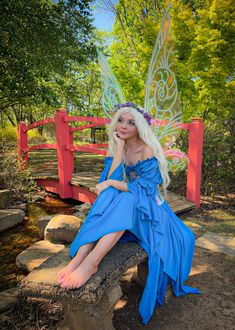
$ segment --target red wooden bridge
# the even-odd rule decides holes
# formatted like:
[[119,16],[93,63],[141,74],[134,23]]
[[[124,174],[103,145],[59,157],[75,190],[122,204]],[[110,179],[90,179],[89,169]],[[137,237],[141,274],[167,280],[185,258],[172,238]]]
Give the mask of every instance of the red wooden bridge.
[[[75,145],[73,135],[74,132],[94,127],[104,126],[111,121],[105,118],[97,117],[69,116],[66,109],[58,109],[53,118],[49,118],[39,121],[27,126],[23,121],[18,125],[18,154],[20,166],[28,164],[30,169],[32,178],[36,180],[38,185],[43,187],[48,191],[59,195],[61,199],[72,198],[84,202],[93,203],[97,196],[95,192],[95,187],[102,169],[103,159],[107,151],[107,144],[88,144],[84,146]],[[202,119],[194,118],[190,124],[182,124],[182,129],[189,131],[188,152],[189,162],[187,172],[187,192],[185,197],[170,192],[164,197],[176,213],[195,207],[200,207],[200,188],[203,138],[204,126]],[[43,144],[28,146],[28,139],[27,132],[31,129],[54,122],[56,135],[56,143],[52,144]],[[74,128],[68,124],[72,122],[83,123],[79,126]]]

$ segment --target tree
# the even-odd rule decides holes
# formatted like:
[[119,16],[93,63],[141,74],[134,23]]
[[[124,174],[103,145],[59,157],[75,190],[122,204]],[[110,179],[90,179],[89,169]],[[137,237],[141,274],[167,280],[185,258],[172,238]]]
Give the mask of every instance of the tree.
[[222,121],[232,115],[232,105],[234,101],[234,88],[235,86],[233,77],[234,73],[234,40],[235,30],[233,22],[234,16],[234,8],[231,0],[221,2],[217,0],[200,1],[200,5],[196,10],[194,4],[189,0],[187,5],[180,1],[173,2],[173,29],[176,51],[176,67],[178,71],[178,80],[184,106],[185,117],[188,118],[194,115],[203,117],[205,120]]
[[[222,1],[216,0],[173,0],[172,5],[172,34],[174,42],[175,58],[175,71],[183,107],[184,120],[188,120],[193,116],[200,116],[207,120],[222,120],[232,116],[234,99],[234,23],[234,11],[233,0]],[[138,1],[119,0],[116,6],[111,5],[111,0],[102,0],[108,10],[112,10],[116,15],[115,23],[113,31],[114,41],[110,48],[110,62],[124,90],[127,99],[144,105],[145,80],[154,45],[167,2],[150,0]]]
[[46,82],[52,82],[55,76],[64,75],[75,63],[81,65],[88,62],[95,57],[95,51],[93,31],[89,0],[82,1],[78,0],[60,0],[56,1],[36,0],[2,0],[0,7],[0,83],[0,112],[2,117],[7,116],[13,123],[24,119],[25,108],[31,108],[38,105],[42,102],[53,105],[53,100],[49,100],[47,96],[51,89],[48,87]]

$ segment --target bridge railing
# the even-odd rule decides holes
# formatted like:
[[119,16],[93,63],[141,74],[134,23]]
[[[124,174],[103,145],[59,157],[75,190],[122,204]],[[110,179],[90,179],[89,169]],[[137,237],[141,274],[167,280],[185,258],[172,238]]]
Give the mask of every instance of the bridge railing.
[[[48,149],[57,149],[58,167],[58,183],[53,191],[58,193],[61,198],[73,198],[73,188],[71,184],[72,176],[74,172],[74,157],[73,152],[77,151],[97,154],[102,155],[106,155],[106,150],[101,147],[107,147],[107,144],[89,144],[84,146],[74,145],[73,140],[73,132],[93,127],[103,126],[110,122],[110,119],[98,117],[69,116],[66,109],[58,109],[53,118],[49,118],[39,121],[27,126],[23,121],[18,126],[18,152],[19,166],[21,166],[22,162],[26,165],[28,162],[28,153],[33,150]],[[188,164],[186,188],[186,199],[196,204],[199,209],[200,205],[200,193],[201,179],[202,155],[204,128],[204,124],[202,118],[193,118],[190,124],[182,124],[182,129],[189,131],[188,152],[189,163]],[[42,144],[29,147],[27,133],[29,130],[49,123],[54,123],[56,130],[56,144]],[[88,122],[88,124],[83,125],[73,128],[69,126],[69,122]]]

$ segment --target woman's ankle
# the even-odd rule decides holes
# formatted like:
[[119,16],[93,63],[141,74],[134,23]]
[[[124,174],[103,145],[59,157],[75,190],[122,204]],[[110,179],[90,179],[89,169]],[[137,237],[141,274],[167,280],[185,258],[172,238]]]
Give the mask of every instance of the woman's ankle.
[[87,257],[92,250],[94,245],[93,243],[92,245],[91,245],[88,247],[82,249],[80,248],[77,253],[75,257],[76,258],[83,258],[83,259]]

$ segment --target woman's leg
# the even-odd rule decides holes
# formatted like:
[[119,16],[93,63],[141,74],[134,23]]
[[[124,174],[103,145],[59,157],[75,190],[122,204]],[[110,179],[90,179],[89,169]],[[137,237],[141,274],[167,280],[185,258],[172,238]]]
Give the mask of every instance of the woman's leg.
[[119,231],[117,232],[111,233],[104,236],[100,239],[94,248],[77,268],[65,278],[61,284],[61,287],[68,289],[78,288],[87,282],[92,275],[97,272],[99,263],[103,258],[111,249],[115,245],[122,235],[123,235],[124,231]]
[[68,265],[61,270],[57,275],[57,282],[61,284],[64,277],[68,275],[74,271],[79,265],[88,255],[91,251],[95,244],[95,242],[91,242],[80,247],[74,258],[70,261]]

